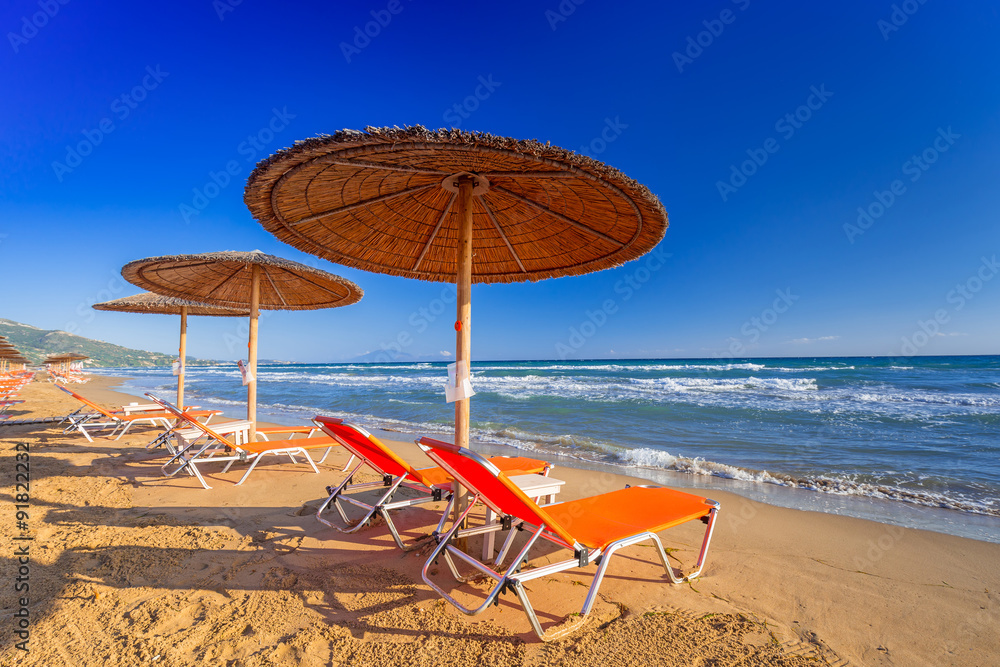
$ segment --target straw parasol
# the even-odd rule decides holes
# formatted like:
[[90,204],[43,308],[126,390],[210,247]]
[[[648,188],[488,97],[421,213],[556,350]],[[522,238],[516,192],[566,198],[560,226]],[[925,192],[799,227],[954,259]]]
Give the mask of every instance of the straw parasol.
[[[123,267],[122,274],[125,279],[140,287],[162,295],[228,308],[249,310],[250,325],[248,348],[249,369],[253,379],[247,383],[248,396],[247,419],[256,424],[256,399],[257,347],[259,309],[276,310],[309,310],[340,307],[355,303],[362,298],[363,292],[356,284],[339,276],[292,261],[258,252],[223,252],[155,257],[133,261]],[[251,440],[255,439],[255,426],[251,431]]]
[[[647,188],[605,164],[547,144],[455,130],[429,130],[418,126],[409,128],[366,128],[364,132],[349,130],[305,140],[260,162],[248,180],[244,200],[255,218],[277,238],[304,251],[344,265],[380,273],[432,281],[456,282],[458,291],[455,388],[468,378],[472,283],[508,283],[584,274],[618,266],[647,253],[663,238],[668,218],[659,200]],[[456,400],[455,443],[468,447],[469,400]]]
[[92,305],[95,310],[134,313],[180,315],[179,364],[177,396],[177,407],[184,409],[184,390],[186,359],[187,316],[208,316],[233,317],[248,316],[249,309],[240,310],[208,305],[196,302],[146,292],[139,294]]
[[0,336],[0,373],[4,373],[10,370],[10,367],[15,364],[21,365],[27,363],[27,359],[25,359],[15,346],[11,344],[4,338]]
[[56,353],[48,355],[43,361],[43,364],[60,364],[60,370],[65,370],[65,364],[89,359],[89,356],[78,353]]

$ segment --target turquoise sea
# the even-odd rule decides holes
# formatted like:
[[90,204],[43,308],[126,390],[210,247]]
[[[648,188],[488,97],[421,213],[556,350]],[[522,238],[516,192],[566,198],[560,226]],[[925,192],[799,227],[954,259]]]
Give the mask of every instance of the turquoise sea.
[[[543,361],[480,362],[473,364],[472,435],[478,446],[505,445],[561,459],[568,456],[583,466],[608,467],[681,486],[723,487],[753,498],[782,505],[852,515],[1000,542],[1000,356],[969,357]],[[372,429],[417,434],[447,435],[452,429],[453,406],[444,401],[445,363],[263,364],[259,369],[260,418],[299,423],[319,413],[343,417]],[[220,407],[233,417],[242,417],[246,394],[234,365],[188,368],[188,395],[204,407]],[[176,384],[168,369],[101,369],[102,373],[129,378],[124,390],[171,395]]]

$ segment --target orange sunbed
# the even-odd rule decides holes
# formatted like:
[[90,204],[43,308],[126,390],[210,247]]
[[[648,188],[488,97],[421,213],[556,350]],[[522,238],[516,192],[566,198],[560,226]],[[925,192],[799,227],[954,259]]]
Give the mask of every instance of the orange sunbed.
[[[171,477],[184,470],[195,476],[206,489],[210,488],[197,466],[206,463],[225,462],[224,473],[236,462],[251,461],[251,465],[236,485],[242,485],[265,455],[287,456],[297,464],[296,456],[300,454],[318,475],[319,470],[306,450],[325,448],[328,454],[331,448],[339,444],[329,436],[273,441],[250,442],[242,441],[237,434],[232,434],[233,440],[228,439],[168,402],[149,393],[144,394],[179,419],[202,432],[209,439],[202,445],[197,440],[179,450],[161,468],[165,476]],[[167,470],[174,463],[179,464],[172,470]]]
[[[318,416],[313,421],[323,432],[335,439],[360,461],[348,474],[338,487],[328,487],[329,498],[317,510],[317,520],[344,533],[356,532],[377,514],[384,519],[397,546],[405,551],[411,548],[404,545],[390,515],[390,511],[441,500],[444,493],[452,494],[454,477],[438,466],[417,469],[399,457],[378,439],[362,428],[332,417]],[[553,466],[544,461],[522,457],[492,457],[489,462],[511,475],[536,473],[546,475]],[[365,464],[384,478],[377,482],[352,484],[352,476]],[[374,489],[385,487],[385,493],[372,505],[351,497],[347,494]],[[355,522],[350,521],[341,504],[342,500],[367,510],[367,515]],[[336,508],[346,528],[342,528],[322,518],[322,514],[332,505]],[[420,492],[421,496],[414,499],[391,501],[400,486]],[[449,503],[432,535],[438,535],[446,522],[454,499],[450,498]]]
[[[492,567],[463,552],[450,543],[456,535],[461,519],[441,539],[424,566],[422,576],[425,582],[457,608],[469,615],[481,613],[505,591],[514,590],[537,636],[544,641],[555,639],[575,630],[579,624],[546,633],[542,628],[525,591],[525,582],[594,563],[597,567],[580,614],[580,623],[584,621],[591,610],[610,560],[618,549],[645,541],[653,542],[670,582],[681,583],[697,577],[703,569],[719,506],[716,501],[662,487],[634,486],[587,498],[540,507],[509,479],[505,473],[471,450],[428,438],[421,438],[416,442],[431,459],[451,474],[478,499],[503,517],[498,528],[531,529],[527,542],[504,572],[499,571],[518,531],[511,530]],[[447,593],[428,576],[431,566],[442,554],[456,580],[463,581],[453,559],[461,560],[497,582],[479,608],[466,608]],[[675,576],[657,533],[680,524],[700,519],[707,524],[695,571],[684,577]],[[527,561],[529,552],[540,537],[573,552],[572,559],[521,571],[521,564]]]
[[[115,440],[119,440],[134,424],[144,422],[169,430],[176,418],[171,412],[149,412],[130,414],[114,414],[95,403],[61,385],[56,385],[57,388],[70,395],[95,412],[84,415],[76,415],[68,417],[70,424],[63,432],[67,433],[75,430],[83,434],[89,442],[94,442],[89,430],[101,430],[112,429],[109,437],[121,429]],[[183,413],[193,418],[204,418],[208,420],[222,412],[215,410],[194,410]],[[101,417],[106,418],[107,422],[98,422],[92,421]]]

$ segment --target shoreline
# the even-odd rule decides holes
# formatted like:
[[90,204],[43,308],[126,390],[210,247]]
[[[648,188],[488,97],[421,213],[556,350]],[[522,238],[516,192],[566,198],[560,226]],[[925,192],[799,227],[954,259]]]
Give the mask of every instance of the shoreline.
[[[635,547],[612,562],[591,627],[564,641],[543,645],[534,640],[524,615],[510,599],[472,619],[453,611],[420,582],[421,556],[402,556],[379,525],[348,536],[323,527],[313,515],[327,484],[339,480],[347,455],[336,450],[319,475],[285,463],[262,464],[245,486],[234,486],[240,472],[208,471],[213,489],[206,492],[191,477],[162,478],[157,455],[145,451],[141,432],[119,441],[67,439],[51,429],[21,434],[0,432],[5,450],[13,440],[32,440],[33,496],[51,508],[33,518],[42,552],[36,565],[47,599],[35,612],[37,645],[63,641],[78,623],[98,623],[150,653],[142,661],[162,653],[171,665],[194,659],[245,660],[262,646],[307,663],[318,645],[349,646],[356,656],[393,650],[379,660],[415,660],[428,640],[439,646],[512,646],[517,658],[500,664],[583,664],[609,654],[593,652],[605,641],[633,658],[679,665],[705,659],[699,652],[731,641],[720,664],[732,664],[761,649],[779,651],[749,664],[991,664],[1000,653],[1000,641],[990,629],[1000,623],[1000,563],[1000,545],[836,515],[774,507],[717,488],[706,494],[723,504],[704,574],[691,585],[670,586],[647,549]],[[573,573],[535,583],[531,595],[546,624],[577,610],[584,591],[571,583],[583,575]],[[587,496],[644,481],[631,476],[556,464],[552,477],[567,481],[558,501]],[[662,533],[676,566],[689,571],[700,543],[700,526],[680,526]],[[81,387],[82,393],[104,403],[132,402],[137,397],[115,390],[121,384],[104,376]],[[433,513],[399,513],[399,528],[411,536],[423,530]],[[388,445],[410,462],[424,466],[427,457],[397,435]],[[672,652],[647,653],[668,637],[682,642]],[[475,661],[478,654],[449,654],[455,662]],[[98,654],[87,653],[80,664],[99,664]],[[52,405],[69,407],[72,399],[57,396]],[[736,631],[727,624],[756,623]],[[273,620],[261,627],[261,612]]]
[[[492,454],[523,455],[545,455],[567,466],[630,476],[657,483],[703,492],[718,489],[773,506],[869,520],[885,525],[927,530],[944,534],[1000,544],[1000,517],[994,515],[952,507],[935,506],[926,499],[917,502],[901,498],[889,498],[857,493],[776,483],[763,479],[744,480],[718,473],[689,472],[620,461],[598,460],[575,452],[570,448],[549,443],[539,447],[522,447],[486,440],[473,433],[471,441],[479,450]],[[371,427],[362,420],[359,424],[380,437],[411,442],[423,435],[448,439],[446,432]],[[307,424],[312,416],[291,407],[277,408],[260,404],[257,411],[277,424],[291,419]],[[230,418],[238,418],[245,405],[209,396],[198,397],[197,389],[189,389],[188,397],[200,399],[208,407],[223,410]],[[115,376],[119,382],[116,386],[125,385],[137,378]],[[716,464],[721,467],[732,468],[726,464]]]

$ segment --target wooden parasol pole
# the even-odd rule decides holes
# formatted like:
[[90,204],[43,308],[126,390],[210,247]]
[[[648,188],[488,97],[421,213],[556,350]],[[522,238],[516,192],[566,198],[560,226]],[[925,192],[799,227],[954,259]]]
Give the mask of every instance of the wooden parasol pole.
[[[456,279],[457,293],[456,346],[456,387],[460,387],[469,376],[471,333],[471,296],[473,220],[472,207],[474,181],[472,177],[463,177],[458,179],[457,214],[458,237],[457,254],[457,274]],[[460,447],[469,447],[470,401],[468,397],[455,401],[455,444]],[[455,482],[454,487],[455,494],[454,515],[456,520],[465,508],[464,490]]]
[[247,419],[251,422],[250,435],[250,442],[256,442],[256,412],[257,390],[257,353],[260,281],[260,265],[252,264],[252,277],[250,301],[250,315],[248,353],[248,367],[253,378],[247,385],[248,398]]
[[182,304],[180,314],[180,331],[179,354],[179,365],[177,395],[177,407],[182,410],[184,409],[184,388],[185,378],[186,356],[187,318],[187,314],[188,307]]

